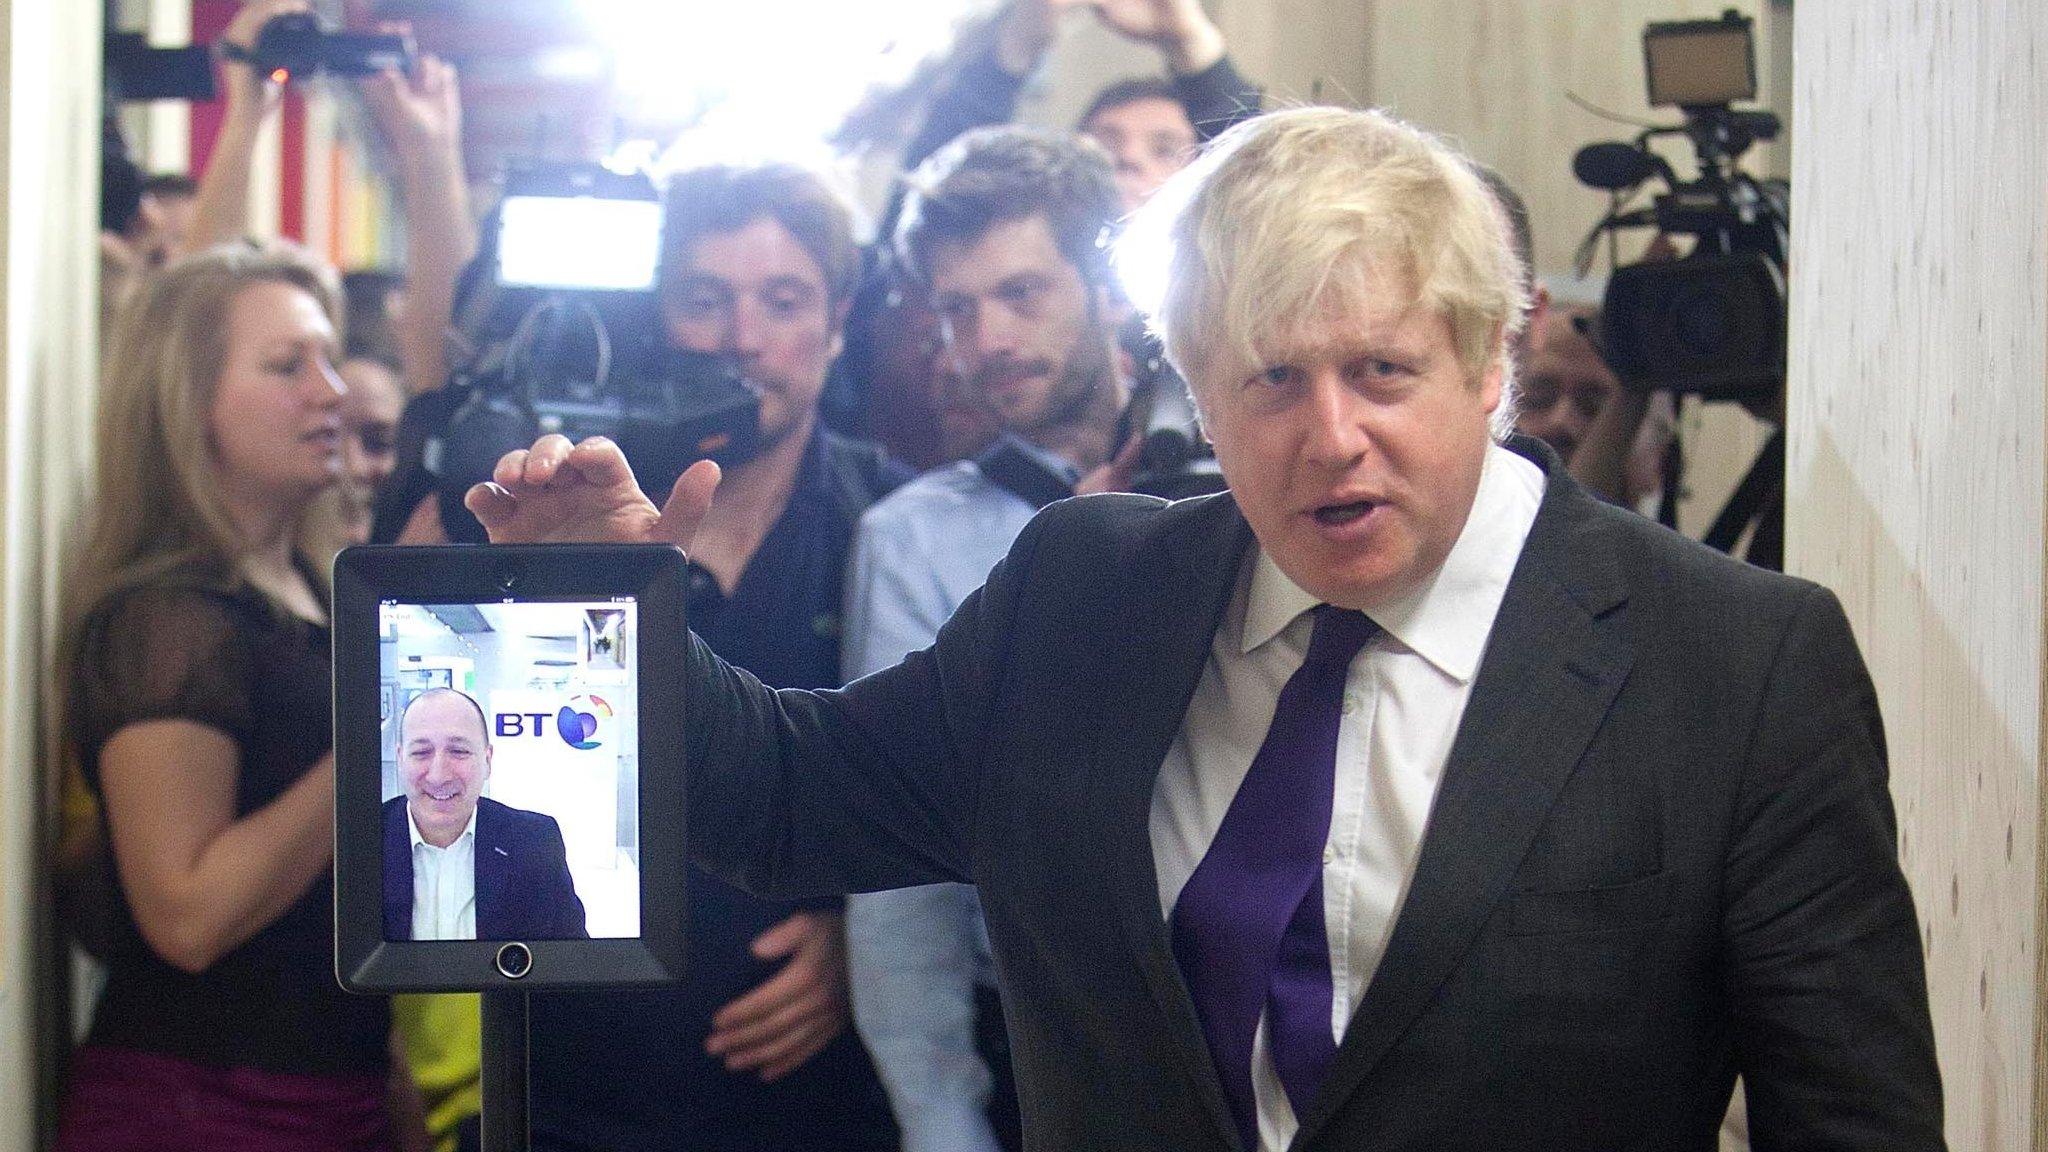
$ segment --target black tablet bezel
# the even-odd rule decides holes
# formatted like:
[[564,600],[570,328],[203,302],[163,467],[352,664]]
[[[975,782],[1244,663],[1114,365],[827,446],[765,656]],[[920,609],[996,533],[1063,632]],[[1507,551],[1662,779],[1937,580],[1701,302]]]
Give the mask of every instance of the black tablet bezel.
[[[680,979],[684,963],[685,862],[682,668],[685,648],[686,561],[678,549],[657,545],[522,545],[508,546],[357,547],[340,552],[333,569],[334,743],[336,762],[334,903],[337,977],[346,990],[365,993],[483,991],[665,984]],[[638,606],[636,676],[639,739],[641,936],[627,939],[502,941],[388,941],[383,937],[379,611],[381,603],[474,603],[610,599],[631,596]],[[517,978],[500,971],[499,955],[512,943],[523,944],[531,961]]]

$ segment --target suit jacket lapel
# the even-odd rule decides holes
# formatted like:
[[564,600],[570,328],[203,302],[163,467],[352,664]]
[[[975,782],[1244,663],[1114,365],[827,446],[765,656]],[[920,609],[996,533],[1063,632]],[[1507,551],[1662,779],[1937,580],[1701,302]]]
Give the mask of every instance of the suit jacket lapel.
[[384,811],[383,860],[383,901],[385,940],[408,940],[412,939],[413,873],[412,849],[406,814],[406,800],[402,796],[386,804]]
[[1443,776],[1411,886],[1379,967],[1354,1015],[1329,1076],[1304,1116],[1295,1146],[1304,1148],[1422,1011],[1468,950],[1482,926],[1508,892],[1515,870],[1619,691],[1633,660],[1631,649],[1601,618],[1624,602],[1625,589],[1591,514],[1592,502],[1543,451],[1538,462],[1549,464],[1548,491],[1502,604]]
[[474,849],[474,887],[477,940],[509,940],[517,938],[510,925],[504,923],[502,895],[506,886],[510,857],[506,854],[501,838],[507,830],[495,809],[495,802],[481,798],[478,803]]
[[1252,535],[1233,501],[1226,495],[1161,512],[1162,547],[1138,549],[1152,569],[1130,583],[1137,593],[1128,607],[1129,633],[1109,649],[1113,707],[1104,715],[1096,777],[1113,866],[1110,875],[1123,929],[1183,1066],[1211,1116],[1222,1147],[1240,1143],[1190,995],[1175,960],[1160,903],[1149,832],[1152,795],[1157,776],[1204,669],[1217,627],[1230,601]]

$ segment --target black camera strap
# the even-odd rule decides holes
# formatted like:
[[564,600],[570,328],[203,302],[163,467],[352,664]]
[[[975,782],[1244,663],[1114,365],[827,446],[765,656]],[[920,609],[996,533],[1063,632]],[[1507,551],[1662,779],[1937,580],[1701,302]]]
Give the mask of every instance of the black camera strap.
[[1038,510],[1074,495],[1073,485],[1064,478],[1055,474],[1008,437],[1002,437],[975,458],[973,463],[990,480]]
[[1782,568],[1782,543],[1784,503],[1785,431],[1775,429],[1702,541],[1719,552],[1730,553],[1752,522],[1756,527],[1745,558],[1754,564],[1775,570]]

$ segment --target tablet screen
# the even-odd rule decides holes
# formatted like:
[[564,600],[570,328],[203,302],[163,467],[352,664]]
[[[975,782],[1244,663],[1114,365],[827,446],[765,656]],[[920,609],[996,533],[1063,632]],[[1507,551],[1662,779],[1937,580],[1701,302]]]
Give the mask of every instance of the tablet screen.
[[388,599],[379,602],[383,939],[519,941],[630,938],[641,936],[637,604],[630,596],[602,600],[411,603]]

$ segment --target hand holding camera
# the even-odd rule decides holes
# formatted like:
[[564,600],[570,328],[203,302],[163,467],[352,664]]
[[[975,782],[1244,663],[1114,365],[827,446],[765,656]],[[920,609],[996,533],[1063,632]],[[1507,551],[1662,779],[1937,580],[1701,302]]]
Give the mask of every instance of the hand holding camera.
[[1105,25],[1122,36],[1160,49],[1173,73],[1188,75],[1208,69],[1224,55],[1224,36],[1197,0],[1058,0],[1063,7],[1089,7]]
[[219,46],[222,57],[230,62],[249,65],[249,70],[278,84],[324,71],[348,77],[373,76],[389,71],[411,72],[418,54],[409,32],[401,28],[386,28],[372,34],[331,31],[322,26],[305,0],[248,0],[230,25]]
[[366,34],[333,33],[323,30],[310,10],[309,0],[249,0],[238,11],[216,46],[225,82],[226,115],[198,189],[194,223],[176,256],[249,235],[249,191],[257,139],[267,121],[279,111],[284,83],[324,71],[353,77],[417,71],[418,61],[410,34],[398,30]]
[[449,158],[460,164],[461,114],[458,77],[453,66],[433,56],[421,57],[411,75],[394,68],[362,79],[360,90],[382,135],[389,141],[407,175],[437,159]]
[[254,112],[260,120],[278,106],[283,87],[273,79],[274,69],[266,66],[259,56],[257,46],[264,32],[276,19],[311,18],[310,0],[250,0],[238,12],[220,38],[219,53],[226,66],[222,69],[229,112]]

